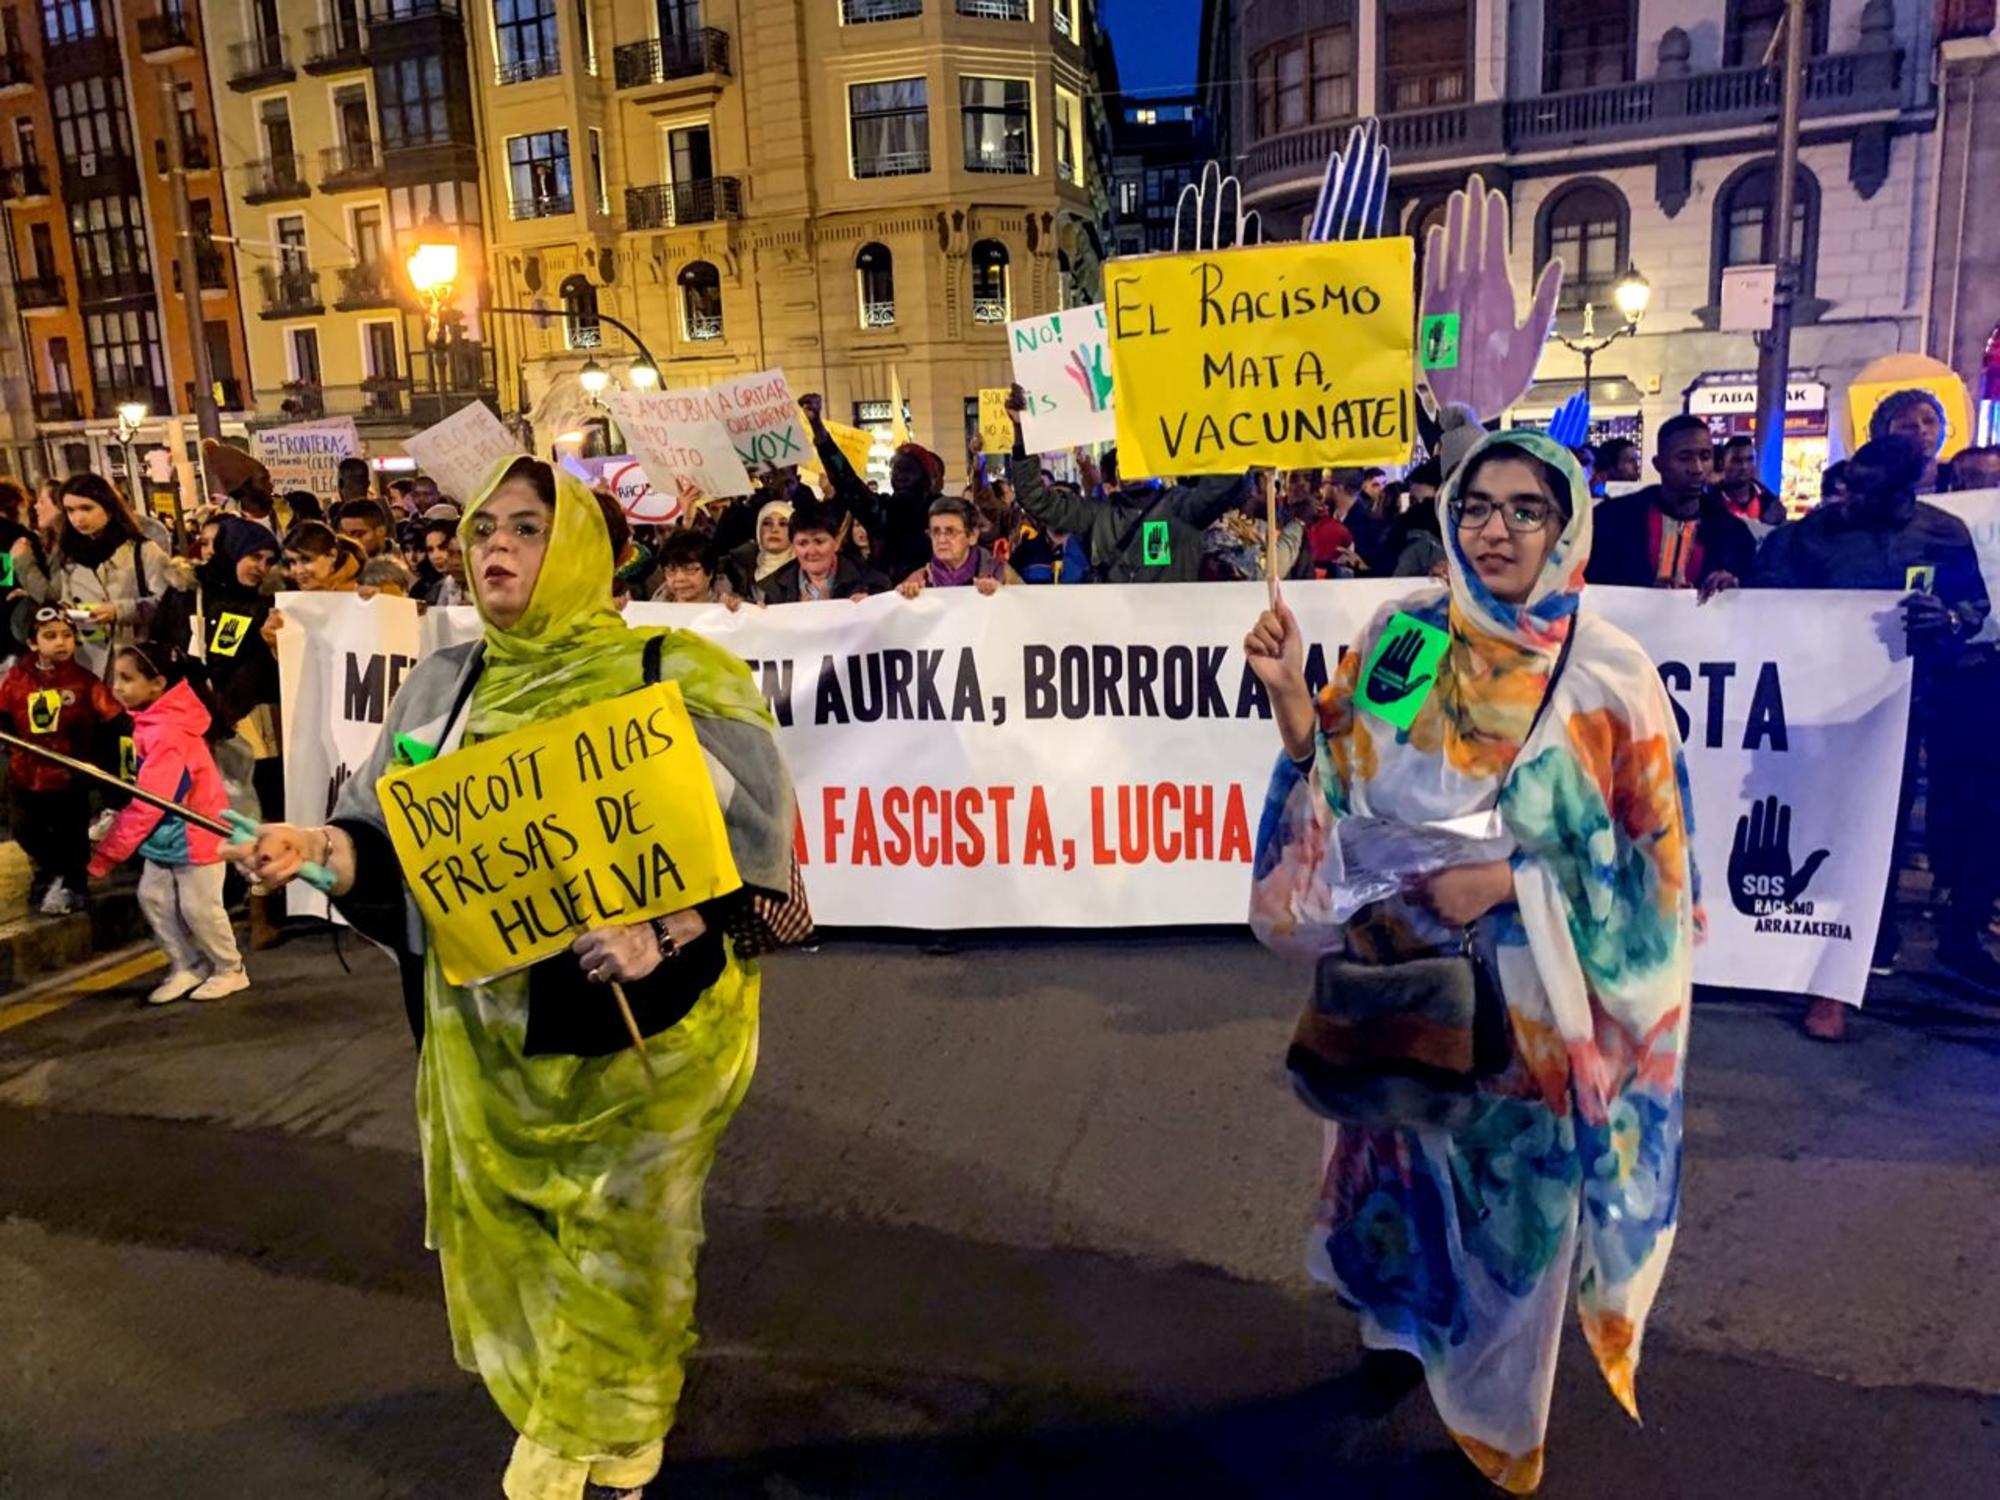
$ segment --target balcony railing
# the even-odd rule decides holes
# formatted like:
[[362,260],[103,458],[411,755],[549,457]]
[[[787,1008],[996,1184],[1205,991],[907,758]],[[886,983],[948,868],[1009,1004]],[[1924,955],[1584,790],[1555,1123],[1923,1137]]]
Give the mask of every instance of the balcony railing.
[[956,0],[956,9],[960,16],[1006,21],[1027,21],[1029,14],[1028,0]]
[[510,217],[516,221],[545,218],[571,214],[574,210],[574,194],[570,191],[553,191],[544,193],[533,193],[513,199],[510,206]]
[[382,180],[382,163],[380,155],[372,141],[357,141],[322,149],[320,154],[321,186],[326,192],[377,184]]
[[324,310],[324,301],[320,289],[318,272],[309,268],[291,267],[263,267],[258,272],[262,295],[262,316],[269,318],[321,314]]
[[139,18],[137,28],[141,52],[149,62],[163,60],[160,55],[194,48],[191,29],[185,16],[177,11],[167,10],[159,14]]
[[689,182],[629,188],[626,193],[626,223],[629,230],[658,229],[741,218],[740,180],[730,177],[693,180]]
[[896,326],[896,308],[893,300],[864,302],[861,307],[861,320],[863,328],[884,328]]
[[495,72],[496,85],[504,86],[545,78],[559,76],[562,70],[560,54],[543,54],[537,56],[497,62]]
[[230,87],[239,91],[248,91],[291,80],[295,75],[288,53],[286,39],[282,34],[255,37],[230,44],[228,51],[229,68],[227,81]]
[[164,415],[171,410],[168,392],[164,386],[150,385],[129,380],[123,383],[98,382],[94,394],[93,414],[100,420],[118,417],[120,406],[131,403],[143,405],[153,414]]
[[81,263],[77,269],[79,299],[85,303],[108,301],[151,294],[154,290],[152,278],[147,272],[132,268],[108,268]]
[[925,174],[931,170],[931,158],[928,149],[915,151],[882,153],[871,156],[857,156],[854,165],[855,176],[859,179]]
[[1005,298],[975,298],[973,308],[973,321],[977,324],[1003,324],[1008,321],[1008,306]]
[[44,169],[38,162],[28,162],[0,169],[0,201],[19,202],[48,197],[49,183]]
[[714,341],[723,339],[724,334],[722,313],[687,313],[685,319],[687,338],[692,341]]
[[[198,286],[205,290],[227,290],[227,283],[223,255],[219,249],[212,246],[203,247],[198,245],[196,251]],[[178,293],[182,290],[183,280],[180,261],[177,256],[172,263],[172,281],[174,290]]]
[[401,301],[397,276],[387,261],[377,260],[358,265],[339,268],[337,274],[339,285],[334,305],[337,310],[349,310],[398,306]]
[[246,203],[257,203],[309,196],[311,189],[304,172],[303,156],[292,154],[253,161],[245,165],[246,184],[243,196]]
[[36,421],[46,423],[80,421],[82,417],[82,408],[79,395],[72,391],[38,392],[34,394],[33,404]]
[[704,27],[688,36],[673,36],[626,44],[614,49],[614,81],[619,89],[652,85],[675,79],[711,74],[724,77],[731,75],[729,35],[718,28]]
[[[1767,127],[1778,115],[1779,93],[1776,69],[1752,66],[1618,83],[1500,102],[1458,103],[1441,108],[1385,114],[1382,118],[1383,141],[1398,162],[1496,158],[1515,151],[1544,151],[1690,137]],[[1808,60],[1802,106],[1806,118],[1899,110],[1902,53],[1887,47],[1828,55]],[[1343,144],[1353,122],[1340,119],[1257,142],[1247,151],[1241,175],[1251,193],[1321,176],[1328,155]]]
[[1057,34],[1067,39],[1074,39],[1074,21],[1067,0],[1052,0],[1054,28]]
[[1031,172],[1030,156],[1025,150],[1010,148],[992,152],[970,150],[966,153],[965,168],[969,172],[992,174],[1025,175]]
[[22,278],[15,283],[14,289],[17,305],[24,311],[42,309],[62,309],[68,306],[67,290],[63,278],[57,274]]
[[[185,171],[206,171],[213,167],[213,157],[209,142],[205,136],[192,132],[182,132],[182,163]],[[154,153],[157,173],[164,175],[169,171],[169,166],[166,139],[154,139]]]
[[843,0],[842,13],[844,23],[850,25],[866,24],[920,16],[922,12],[922,0]]
[[306,54],[303,65],[306,73],[317,74],[367,67],[364,32],[358,21],[353,23],[334,23],[306,28]]
[[459,0],[368,0],[368,21],[370,26],[417,20],[427,20],[441,17],[458,18],[461,10]]
[[28,89],[35,85],[27,54],[19,51],[7,51],[0,54],[0,93],[8,93]]

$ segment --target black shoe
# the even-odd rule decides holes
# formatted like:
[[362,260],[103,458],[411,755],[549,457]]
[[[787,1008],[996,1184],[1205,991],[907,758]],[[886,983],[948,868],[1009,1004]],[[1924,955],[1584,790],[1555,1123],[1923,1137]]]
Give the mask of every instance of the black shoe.
[[1938,954],[1940,966],[1961,982],[1988,995],[2000,996],[2000,965],[1976,938],[1966,935],[1941,941]]

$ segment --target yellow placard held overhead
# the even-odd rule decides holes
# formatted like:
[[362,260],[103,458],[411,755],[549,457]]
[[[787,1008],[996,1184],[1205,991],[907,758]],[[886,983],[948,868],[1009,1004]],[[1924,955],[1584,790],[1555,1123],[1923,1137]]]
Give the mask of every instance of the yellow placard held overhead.
[[1949,366],[1924,355],[1899,354],[1878,357],[1860,370],[1848,387],[1845,429],[1849,453],[1894,426],[1927,451],[1925,457],[1948,461],[1973,442],[1972,400],[1964,380]]
[[398,858],[447,979],[455,985],[491,979],[562,951],[587,930],[656,918],[736,890],[742,885],[728,846],[721,808],[677,683],[662,683],[388,774],[377,783],[380,802]]
[[1129,478],[1238,473],[1254,466],[1300,468],[1405,462],[1414,442],[1414,248],[1408,237],[1337,243],[1299,243],[1117,260],[1104,267],[1120,472]]
[[1007,409],[1009,388],[981,388],[978,397],[978,419],[983,451],[987,454],[1003,457],[1012,453],[1015,439],[1013,418]]

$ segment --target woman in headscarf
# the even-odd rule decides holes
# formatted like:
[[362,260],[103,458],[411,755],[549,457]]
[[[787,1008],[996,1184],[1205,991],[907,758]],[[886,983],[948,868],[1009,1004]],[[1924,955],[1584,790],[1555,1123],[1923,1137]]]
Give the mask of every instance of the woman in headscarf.
[[795,559],[789,524],[796,505],[791,498],[767,500],[757,511],[753,539],[725,554],[719,571],[737,595],[755,599],[759,587]]
[[[1583,1330],[1611,1392],[1636,1417],[1634,1384],[1642,1335],[1675,1232],[1680,1177],[1681,1095],[1697,908],[1685,774],[1674,717],[1654,666],[1635,642],[1582,603],[1593,516],[1584,475],[1568,452],[1539,434],[1507,432],[1480,441],[1438,498],[1450,575],[1381,612],[1314,703],[1304,680],[1299,626],[1283,603],[1260,619],[1245,648],[1269,690],[1284,744],[1259,837],[1251,916],[1274,945],[1297,940],[1328,893],[1321,858],[1343,817],[1367,815],[1416,825],[1494,811],[1515,849],[1510,859],[1442,869],[1397,898],[1360,909],[1343,932],[1349,959],[1376,965],[1459,951],[1468,929],[1503,997],[1512,1055],[1480,1085],[1467,1122],[1454,1131],[1331,1126],[1309,1269],[1361,1312],[1364,1387],[1384,1406],[1422,1379],[1458,1445],[1491,1481],[1516,1494],[1536,1489],[1565,1305],[1575,1285]],[[1411,616],[1449,638],[1433,679],[1394,662],[1359,695],[1356,680],[1396,615]],[[1405,730],[1364,704],[1422,693]]]
[[273,645],[262,627],[273,612],[273,597],[264,588],[268,573],[277,563],[279,546],[267,528],[234,514],[217,517],[215,535],[208,555],[197,573],[204,638],[203,656],[223,724],[233,724],[255,757],[254,782],[264,816],[274,818],[283,815],[283,778],[277,713],[280,700],[278,665]]
[[[334,871],[336,904],[360,931],[397,951],[421,1040],[417,1106],[427,1182],[427,1240],[439,1252],[456,1351],[520,1434],[503,1485],[509,1500],[580,1500],[588,1483],[634,1498],[658,1471],[690,1348],[701,1191],[722,1131],[746,1092],[757,1052],[759,968],[737,954],[750,893],[785,894],[790,874],[793,798],[762,694],[742,661],[690,633],[629,628],[611,604],[612,553],[602,511],[581,482],[534,459],[503,460],[475,494],[461,529],[484,638],[424,657],[399,690],[372,761],[348,782],[330,828],[265,827],[254,845],[231,850],[265,886],[286,882],[311,858]],[[642,688],[649,679],[678,682],[705,756],[718,765],[725,829],[745,890],[659,920],[590,931],[566,954],[481,985],[445,981],[390,844],[375,787],[382,774],[428,756],[494,738]],[[652,1069],[632,1050],[604,984],[625,984]]]

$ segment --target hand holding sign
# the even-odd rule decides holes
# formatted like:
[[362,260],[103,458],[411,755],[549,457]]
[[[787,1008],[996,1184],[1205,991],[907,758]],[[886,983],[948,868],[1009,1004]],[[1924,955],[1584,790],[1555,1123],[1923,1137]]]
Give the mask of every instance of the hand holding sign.
[[1792,809],[1773,795],[1751,805],[1750,811],[1738,819],[1726,874],[1734,905],[1747,916],[1768,913],[1776,903],[1793,903],[1801,897],[1830,851],[1819,848],[1794,870],[1790,848]]
[[[1422,310],[1427,344],[1432,330],[1450,326],[1457,338],[1453,363],[1426,361],[1426,380],[1440,405],[1464,404],[1486,419],[1498,415],[1516,402],[1529,387],[1552,325],[1563,276],[1562,262],[1552,259],[1538,283],[1535,300],[1525,321],[1517,324],[1513,288],[1508,265],[1509,214],[1505,198],[1476,175],[1449,199],[1446,225],[1431,227],[1426,243]],[[1432,321],[1456,317],[1455,325]]]

